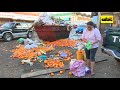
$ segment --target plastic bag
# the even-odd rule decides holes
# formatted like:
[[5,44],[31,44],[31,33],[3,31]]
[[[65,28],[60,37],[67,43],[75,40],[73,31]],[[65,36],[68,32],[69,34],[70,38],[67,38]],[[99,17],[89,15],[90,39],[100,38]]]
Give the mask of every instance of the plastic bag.
[[32,47],[32,46],[28,44],[24,47],[27,49],[31,49]]
[[34,42],[34,41],[28,38],[25,40],[27,40],[29,44],[33,44]]
[[70,37],[68,38],[73,40],[75,38],[72,36],[76,34],[76,29],[72,29],[70,32],[69,36]]
[[47,56],[45,55],[41,55],[43,56],[39,56],[38,59],[46,60],[47,58]]
[[46,14],[46,16],[45,14],[42,18],[41,16],[42,23],[43,22],[47,25],[52,25],[56,23]]
[[29,60],[23,60],[20,62],[24,62],[30,64],[31,67],[33,64],[34,63]]
[[24,42],[25,47],[28,43],[28,40],[26,38],[24,41]]
[[91,74],[91,71],[87,66],[85,70],[87,74]]
[[83,49],[85,45],[84,44],[83,42],[80,42],[76,43],[76,46],[74,48],[78,50],[79,50]]
[[76,60],[77,59],[71,59],[70,64],[70,68]]
[[19,43],[23,43],[25,39],[24,38],[20,38],[16,41]]
[[92,44],[89,40],[88,43],[86,45],[87,50],[90,50],[92,48]]
[[28,44],[24,47],[27,49],[37,48],[38,46],[34,44]]
[[63,52],[59,55],[62,57],[63,57],[63,58],[68,56],[67,53]]
[[31,44],[31,48],[36,48],[39,47],[35,44]]
[[39,45],[43,45],[43,43],[37,40],[36,41],[35,39],[34,44]]
[[86,66],[84,61],[82,60],[78,60],[76,61],[70,66],[70,70],[73,74],[74,75],[78,77],[85,76],[85,71],[86,73],[85,69],[86,71]]

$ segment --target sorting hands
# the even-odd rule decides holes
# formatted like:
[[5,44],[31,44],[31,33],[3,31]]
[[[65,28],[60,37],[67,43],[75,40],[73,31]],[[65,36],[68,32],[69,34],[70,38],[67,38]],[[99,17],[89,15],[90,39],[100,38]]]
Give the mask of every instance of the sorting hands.
[[86,39],[81,40],[85,43],[88,43],[88,40]]
[[[86,45],[89,41],[86,39],[82,39],[82,40],[85,44]],[[91,42],[92,46],[94,43],[95,42]]]

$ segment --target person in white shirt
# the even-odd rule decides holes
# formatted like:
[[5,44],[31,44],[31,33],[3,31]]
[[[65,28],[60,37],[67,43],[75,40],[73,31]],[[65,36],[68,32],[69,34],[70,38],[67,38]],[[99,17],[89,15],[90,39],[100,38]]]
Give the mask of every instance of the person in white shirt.
[[92,44],[92,48],[89,50],[85,49],[86,56],[87,60],[86,59],[87,66],[91,68],[91,75],[94,75],[94,69],[95,61],[95,57],[97,50],[99,46],[99,42],[101,41],[101,35],[99,30],[97,29],[92,21],[91,21],[87,23],[87,30],[86,28],[83,32],[82,39],[86,44],[89,40]]

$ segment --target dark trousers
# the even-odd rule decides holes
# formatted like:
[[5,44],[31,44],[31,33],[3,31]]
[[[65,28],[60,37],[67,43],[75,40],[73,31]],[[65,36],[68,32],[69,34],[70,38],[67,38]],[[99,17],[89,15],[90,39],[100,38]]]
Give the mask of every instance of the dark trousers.
[[89,50],[85,49],[86,57],[86,59],[89,59],[93,62],[95,62],[95,56],[98,48],[94,48]]

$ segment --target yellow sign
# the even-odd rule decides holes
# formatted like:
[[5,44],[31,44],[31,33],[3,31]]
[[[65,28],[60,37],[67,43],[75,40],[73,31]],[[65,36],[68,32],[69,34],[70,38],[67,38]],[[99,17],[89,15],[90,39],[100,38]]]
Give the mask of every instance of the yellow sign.
[[101,23],[113,23],[113,16],[101,16],[100,21],[101,19]]

